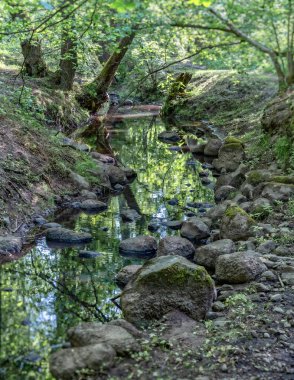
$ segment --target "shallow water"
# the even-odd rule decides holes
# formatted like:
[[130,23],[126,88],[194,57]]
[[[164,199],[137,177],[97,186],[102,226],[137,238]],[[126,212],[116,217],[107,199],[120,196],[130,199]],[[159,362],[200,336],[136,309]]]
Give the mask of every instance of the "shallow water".
[[[164,226],[164,221],[172,219],[183,219],[188,211],[187,202],[213,202],[213,191],[202,185],[198,173],[202,170],[200,162],[190,154],[172,150],[170,145],[160,142],[157,138],[158,134],[166,129],[160,120],[148,119],[129,120],[115,127],[110,137],[110,144],[122,163],[134,169],[138,174],[138,179],[128,187],[123,194],[110,198],[108,210],[98,215],[88,215],[84,214],[63,216],[63,225],[80,230],[90,231],[95,240],[84,248],[101,253],[96,259],[78,259],[79,247],[67,248],[50,248],[42,237],[37,242],[35,248],[19,261],[7,264],[0,269],[0,327],[1,331],[0,378],[7,379],[51,379],[48,369],[48,354],[62,345],[65,340],[65,331],[82,320],[107,320],[120,317],[120,309],[110,300],[120,292],[114,281],[114,276],[122,267],[131,263],[142,263],[140,259],[123,257],[117,252],[120,240],[143,234],[151,234],[157,238],[180,233]],[[141,219],[134,223],[123,223],[120,217],[120,210],[128,206],[137,209],[142,215]],[[151,220],[155,220],[161,225],[157,233],[150,233],[146,227]],[[168,205],[168,199],[177,198],[180,205],[174,206]],[[197,213],[197,209],[190,209]]]

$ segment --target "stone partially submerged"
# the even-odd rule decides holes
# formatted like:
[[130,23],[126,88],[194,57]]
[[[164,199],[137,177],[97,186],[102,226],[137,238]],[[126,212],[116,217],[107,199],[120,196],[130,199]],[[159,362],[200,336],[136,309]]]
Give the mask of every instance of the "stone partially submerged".
[[195,252],[195,249],[193,245],[189,240],[182,238],[178,236],[170,236],[163,238],[159,243],[157,255],[160,256],[172,255],[176,255],[184,257],[188,259],[192,258]]
[[46,240],[49,242],[55,243],[74,244],[80,244],[87,243],[91,242],[92,238],[91,234],[88,233],[78,232],[64,228],[51,228],[46,231]]
[[129,256],[142,257],[140,258],[152,257],[156,254],[157,248],[157,242],[155,238],[151,236],[145,236],[141,235],[143,236],[139,236],[132,238],[127,239],[122,241],[119,246],[119,251],[122,255]]
[[193,242],[196,242],[202,239],[209,237],[210,233],[209,227],[199,218],[197,217],[191,217],[183,223],[183,225],[181,229],[181,236]]
[[126,320],[136,325],[143,325],[151,321],[158,320],[170,311],[177,309],[185,313],[192,318],[196,320],[202,320],[210,309],[214,296],[214,285],[213,281],[205,269],[190,262],[185,258],[177,256],[163,256],[148,261],[138,272],[125,288],[121,296],[121,303],[123,314]]

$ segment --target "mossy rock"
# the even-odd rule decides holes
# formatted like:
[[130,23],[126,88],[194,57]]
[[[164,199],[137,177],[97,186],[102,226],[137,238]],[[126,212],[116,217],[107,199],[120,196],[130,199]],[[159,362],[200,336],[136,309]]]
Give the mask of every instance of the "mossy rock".
[[269,172],[265,170],[256,170],[249,172],[246,177],[247,177],[247,182],[253,185],[257,185],[263,182],[265,182],[269,181],[271,175],[270,172]]
[[214,297],[214,283],[204,267],[193,264],[183,257],[177,256],[162,256],[148,261],[125,288],[121,297],[121,304],[124,316],[128,321],[137,325],[141,325],[159,319],[172,310],[177,309],[185,313],[192,318],[196,320],[203,319],[210,308]]
[[278,183],[289,184],[294,185],[294,176],[275,176],[271,178],[270,177],[270,182],[274,182]]
[[221,224],[220,233],[222,239],[230,239],[234,241],[243,240],[247,240],[251,236],[253,236],[253,232],[252,228],[255,224],[254,219],[243,209],[236,205],[232,205],[227,208],[222,219]]
[[243,145],[243,142],[241,140],[237,138],[232,136],[228,136],[227,138],[226,136],[225,143],[226,144],[236,144]]

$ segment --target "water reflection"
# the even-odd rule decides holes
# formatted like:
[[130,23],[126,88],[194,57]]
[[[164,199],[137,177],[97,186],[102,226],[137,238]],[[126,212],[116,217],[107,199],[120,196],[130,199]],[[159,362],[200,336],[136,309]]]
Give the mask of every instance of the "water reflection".
[[[149,234],[148,225],[151,221],[158,223],[159,229],[152,235],[158,238],[180,233],[165,226],[164,221],[182,219],[191,211],[197,213],[197,209],[189,207],[187,203],[211,202],[213,198],[212,191],[201,184],[198,174],[201,169],[201,163],[191,156],[158,141],[157,135],[164,130],[165,126],[154,118],[145,120],[132,120],[118,125],[111,131],[108,143],[112,151],[124,165],[131,167],[138,173],[138,178],[118,196],[108,200],[109,206],[105,212],[95,215],[79,214],[75,211],[64,210],[56,219],[67,227],[74,228],[78,231],[90,231],[95,239],[83,248],[101,253],[94,259],[83,259],[79,257],[79,248],[49,248],[44,239],[38,240],[35,248],[21,260],[7,264],[1,268],[0,287],[1,336],[0,377],[7,379],[51,379],[48,370],[47,357],[52,348],[57,348],[63,343],[66,330],[80,321],[98,320],[103,321],[120,316],[120,311],[116,304],[110,300],[120,293],[114,281],[114,276],[123,266],[141,261],[119,255],[118,248],[120,240],[143,234]],[[134,209],[143,217],[133,223],[123,223],[120,216],[121,210],[127,207]],[[175,197],[178,201],[178,205],[172,206],[167,202]]]

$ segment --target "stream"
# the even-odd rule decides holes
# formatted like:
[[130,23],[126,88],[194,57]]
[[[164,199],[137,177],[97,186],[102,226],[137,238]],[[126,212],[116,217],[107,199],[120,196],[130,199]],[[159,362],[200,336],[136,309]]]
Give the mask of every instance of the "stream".
[[[139,258],[121,256],[117,250],[121,240],[139,235],[150,234],[159,239],[168,235],[179,235],[179,231],[168,228],[165,224],[168,220],[182,220],[193,213],[206,211],[187,206],[187,203],[204,203],[207,208],[213,203],[214,195],[211,186],[203,186],[198,172],[203,171],[203,163],[189,152],[183,152],[179,149],[158,140],[158,134],[168,128],[160,119],[153,116],[148,118],[131,119],[115,124],[110,133],[110,145],[123,164],[134,169],[139,177],[119,195],[108,198],[108,211],[95,215],[88,215],[84,213],[59,215],[58,222],[77,231],[87,231],[93,235],[93,242],[84,248],[101,254],[94,259],[80,259],[78,253],[80,248],[56,248],[48,247],[44,238],[39,238],[34,248],[20,260],[9,263],[2,267],[0,273],[0,326],[1,330],[0,371],[0,378],[12,380],[17,379],[52,379],[48,369],[48,356],[51,351],[60,348],[64,343],[67,329],[83,321],[99,320],[104,321],[120,317],[120,310],[111,299],[121,293],[114,280],[117,272],[126,265],[143,262]],[[120,211],[127,207],[135,209],[143,216],[140,220],[130,223],[123,222],[120,216]],[[156,232],[147,231],[149,222],[157,223],[159,227]],[[168,204],[170,199],[177,199],[178,205]],[[187,133],[180,129],[179,134],[183,136]],[[209,178],[214,182],[210,172]]]

